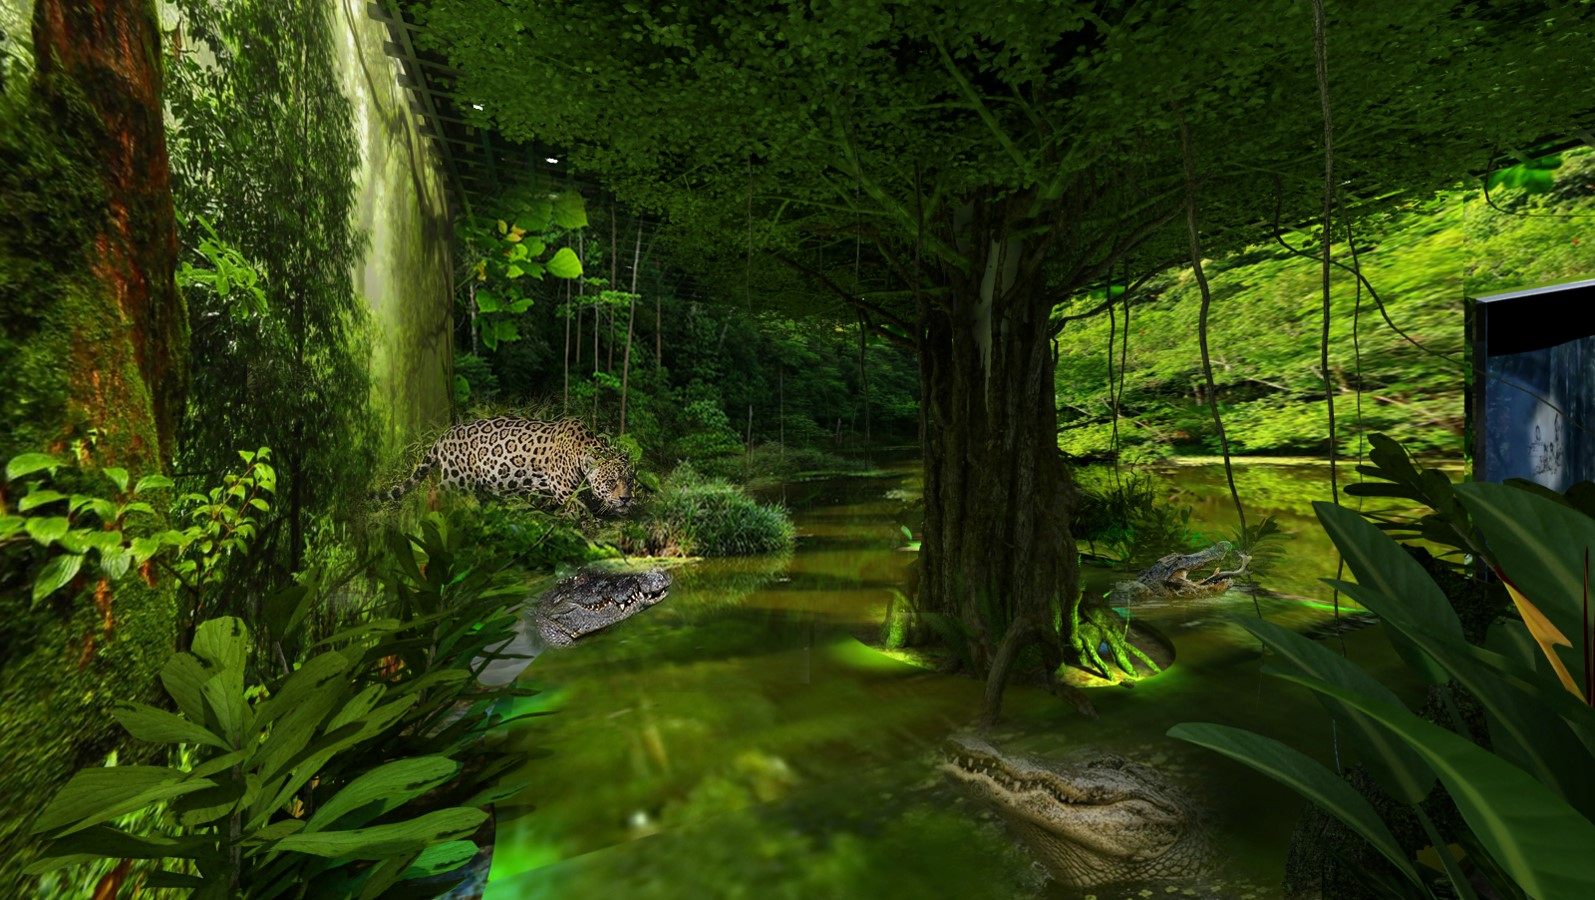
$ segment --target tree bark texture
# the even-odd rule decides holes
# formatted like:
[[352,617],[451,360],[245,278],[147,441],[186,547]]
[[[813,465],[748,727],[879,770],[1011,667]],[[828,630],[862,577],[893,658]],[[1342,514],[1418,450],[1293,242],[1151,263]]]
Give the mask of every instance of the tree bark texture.
[[[1066,637],[1057,610],[1078,591],[1077,559],[1068,523],[1073,480],[1056,443],[1057,425],[1050,315],[1053,297],[1031,276],[1024,241],[1009,236],[1013,224],[1005,204],[987,210],[975,205],[964,214],[969,222],[953,232],[965,256],[985,263],[969,272],[945,272],[951,291],[949,299],[920,302],[920,363],[925,512],[918,608],[958,620],[969,632],[969,658],[977,673],[1005,681],[1008,666],[993,667],[1010,625],[1021,622],[1027,636],[1012,643],[1010,660],[1025,642],[1041,640],[1049,667],[1060,662]],[[987,691],[987,716],[994,718],[1001,695],[1000,682]]]
[[187,314],[174,279],[178,251],[161,93],[160,36],[154,4],[143,0],[38,0],[33,17],[33,39],[39,82],[48,94],[59,83],[70,84],[93,107],[101,127],[73,137],[92,149],[104,187],[108,211],[93,242],[92,271],[120,315],[142,385],[127,385],[121,373],[95,364],[103,349],[86,333],[75,364],[84,365],[73,396],[90,421],[118,421],[146,389],[159,447],[130,447],[126,463],[154,466],[171,461],[177,425],[185,404],[187,377]]

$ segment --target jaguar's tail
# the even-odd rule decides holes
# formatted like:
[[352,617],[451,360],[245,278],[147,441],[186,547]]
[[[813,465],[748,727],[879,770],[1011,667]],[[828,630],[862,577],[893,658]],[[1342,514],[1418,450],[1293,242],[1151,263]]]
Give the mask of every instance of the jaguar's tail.
[[431,472],[438,467],[434,448],[429,448],[408,478],[389,489],[378,493],[377,497],[382,500],[390,501],[399,499],[417,485]]

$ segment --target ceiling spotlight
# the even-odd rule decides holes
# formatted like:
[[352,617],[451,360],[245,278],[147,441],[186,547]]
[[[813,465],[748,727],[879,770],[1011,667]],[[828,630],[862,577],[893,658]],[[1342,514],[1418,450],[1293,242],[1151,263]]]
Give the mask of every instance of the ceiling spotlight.
[[560,161],[556,158],[552,157],[546,157],[545,161],[550,164],[556,164]]

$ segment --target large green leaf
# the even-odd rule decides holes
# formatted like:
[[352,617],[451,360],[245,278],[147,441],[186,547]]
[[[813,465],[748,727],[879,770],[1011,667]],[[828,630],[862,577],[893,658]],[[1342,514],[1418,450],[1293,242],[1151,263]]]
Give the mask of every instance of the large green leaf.
[[221,738],[196,723],[170,712],[132,701],[126,701],[111,710],[111,715],[136,739],[158,743],[183,743],[210,746],[223,749],[231,749],[231,745]]
[[248,795],[247,779],[233,778],[222,782],[214,787],[191,793],[172,802],[171,811],[176,814],[179,822],[184,828],[191,831],[198,826],[215,821],[231,814],[245,801]]
[[229,669],[218,672],[206,681],[200,692],[206,714],[203,720],[207,729],[219,734],[227,740],[230,747],[243,747],[244,736],[250,721],[250,708],[244,696],[244,679],[242,669]]
[[[1318,500],[1313,505],[1320,521],[1360,583],[1389,596],[1402,598],[1410,618],[1448,639],[1462,640],[1461,624],[1445,595],[1416,561],[1396,542],[1381,532],[1356,511]],[[1443,669],[1411,646],[1410,642],[1390,631],[1393,646],[1413,668],[1433,684],[1447,680]]]
[[580,260],[576,253],[568,247],[562,247],[547,261],[547,271],[560,279],[573,279],[579,277],[583,274],[583,268]]
[[57,491],[45,489],[39,489],[31,492],[22,498],[17,505],[18,511],[27,512],[42,506],[69,499],[69,496]]
[[1490,483],[1472,483],[1457,486],[1457,492],[1486,541],[1491,555],[1514,585],[1572,642],[1572,647],[1561,651],[1561,655],[1574,671],[1583,671],[1584,625],[1582,607],[1585,551],[1595,552],[1595,521],[1575,509],[1522,490]]
[[191,648],[193,654],[217,670],[243,670],[249,651],[249,636],[247,628],[241,619],[228,616],[208,620],[197,626]]
[[6,480],[14,480],[21,477],[41,470],[48,469],[53,473],[63,463],[55,457],[41,453],[23,453],[13,457],[6,464]]
[[40,545],[47,546],[59,540],[66,535],[70,527],[70,521],[64,516],[33,517],[27,519],[25,527],[30,536]]
[[116,485],[118,491],[126,491],[128,486],[130,477],[128,472],[125,468],[117,467],[108,467],[102,470],[104,475]]
[[[1327,710],[1346,726],[1347,734],[1370,773],[1385,790],[1406,803],[1420,802],[1434,786],[1434,777],[1420,757],[1374,722],[1331,698],[1321,698]],[[1308,674],[1380,702],[1400,707],[1402,703],[1391,691],[1361,668],[1317,643],[1300,635],[1258,619],[1236,616],[1236,621],[1255,635],[1277,654],[1268,670]]]
[[114,766],[89,768],[78,772],[55,795],[40,814],[33,827],[33,833],[59,831],[58,837],[73,833],[156,802],[214,786],[215,782],[205,779],[185,779],[182,772],[162,767],[144,766]]
[[[1493,750],[1559,792],[1571,805],[1583,812],[1595,812],[1595,773],[1590,764],[1590,755],[1566,722],[1541,700],[1548,693],[1526,682],[1522,690],[1483,663],[1466,645],[1434,633],[1407,617],[1405,604],[1362,585],[1329,582],[1384,620],[1386,626],[1401,631],[1419,648],[1447,670],[1455,681],[1479,701],[1489,719]],[[1526,678],[1532,678],[1532,670],[1521,673]]]
[[302,710],[314,698],[321,697],[329,709],[341,700],[346,691],[349,663],[347,657],[337,651],[325,651],[307,661],[296,670],[273,696],[258,707],[257,727],[265,728],[284,716],[296,710]]
[[50,842],[41,858],[30,864],[23,872],[30,874],[39,874],[96,857],[117,859],[126,858],[148,859],[163,858],[201,858],[211,856],[214,848],[213,838],[202,835],[174,838],[149,835],[133,835],[107,825],[98,825]]
[[1407,711],[1363,697],[1354,692],[1308,676],[1283,673],[1282,677],[1352,705],[1389,729],[1424,758],[1454,801],[1470,829],[1489,853],[1526,893],[1535,898],[1595,897],[1595,826],[1547,787],[1527,773],[1460,736],[1425,721]]
[[36,578],[32,590],[32,602],[36,604],[70,582],[80,571],[84,558],[81,553],[64,553],[50,559]]
[[289,800],[295,792],[317,774],[326,760],[358,742],[361,731],[360,723],[350,723],[326,733],[271,770],[259,766],[261,788],[250,805],[245,825],[246,829],[258,828]]
[[1182,723],[1167,730],[1169,736],[1203,746],[1232,758],[1286,785],[1333,815],[1366,840],[1404,875],[1427,894],[1423,881],[1394,837],[1369,802],[1344,780],[1311,758],[1278,741],[1240,729],[1212,723]]
[[410,879],[429,877],[456,870],[470,862],[480,850],[474,842],[467,840],[456,840],[434,845],[424,850],[404,872],[401,878]]
[[212,673],[192,654],[180,653],[169,656],[159,672],[162,685],[177,705],[180,712],[191,721],[200,722],[205,721],[205,710],[201,692]]
[[276,851],[296,852],[325,857],[348,857],[354,859],[378,859],[404,852],[419,850],[433,844],[468,837],[488,816],[482,809],[450,808],[428,813],[403,822],[346,830],[296,834],[276,842],[272,849]]
[[335,823],[341,818],[358,810],[362,821],[351,824],[362,824],[391,810],[413,798],[446,782],[460,770],[460,764],[444,756],[426,756],[395,761],[377,767],[358,776],[316,810],[306,827],[306,833],[315,832]]
[[552,213],[554,223],[563,229],[572,230],[586,227],[589,223],[583,197],[576,191],[566,191],[554,199]]

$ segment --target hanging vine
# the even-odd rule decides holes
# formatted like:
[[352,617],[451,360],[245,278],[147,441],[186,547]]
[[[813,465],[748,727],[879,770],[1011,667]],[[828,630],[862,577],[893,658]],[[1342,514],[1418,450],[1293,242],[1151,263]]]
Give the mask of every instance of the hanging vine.
[[1196,177],[1188,124],[1182,119],[1180,125],[1186,192],[1186,214],[1189,236],[1191,265],[1201,294],[1201,303],[1198,327],[1198,339],[1206,391],[1206,397],[1220,444],[1227,484],[1243,536],[1248,533],[1245,512],[1235,482],[1229,446],[1218,405],[1207,336],[1211,293],[1203,268],[1196,204]]
[[[1324,163],[1324,188],[1322,219],[1321,270],[1322,305],[1320,352],[1320,369],[1325,393],[1329,448],[1331,499],[1338,506],[1340,502],[1338,484],[1338,452],[1334,400],[1334,388],[1329,362],[1331,315],[1331,277],[1332,219],[1335,195],[1333,155],[1333,123],[1328,85],[1325,14],[1322,0],[1312,0],[1314,20],[1314,39],[1315,69],[1323,121]],[[1339,617],[1338,590],[1335,604],[1337,621]]]

